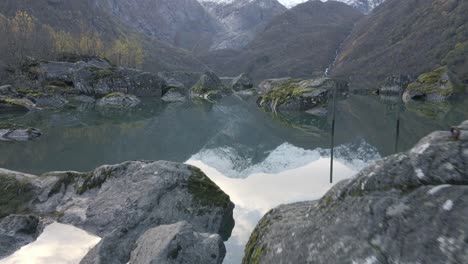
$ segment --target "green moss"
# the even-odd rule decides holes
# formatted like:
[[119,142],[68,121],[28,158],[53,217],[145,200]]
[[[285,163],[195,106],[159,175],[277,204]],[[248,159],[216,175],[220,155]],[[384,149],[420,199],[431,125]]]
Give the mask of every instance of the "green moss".
[[113,92],[115,93],[106,94],[108,95],[104,96],[105,98],[120,97],[124,96],[124,94],[119,92]]
[[87,191],[96,188],[100,188],[106,181],[112,177],[113,171],[112,169],[106,169],[98,176],[95,177],[94,171],[89,173],[84,177],[84,181],[82,185],[77,188],[77,194],[81,195],[85,193]]
[[303,89],[299,87],[298,83],[297,83],[293,81],[289,81],[276,89],[274,89],[262,96],[260,96],[261,99],[267,101],[272,102],[276,102],[274,105],[279,106],[283,104],[289,100],[289,99],[294,97],[298,97],[306,93],[313,91],[315,89]]
[[103,68],[105,69],[94,67],[92,67],[90,68],[93,74],[93,79],[97,80],[107,78],[118,78],[122,76],[118,73],[116,68]]
[[34,188],[28,181],[24,180],[17,180],[14,176],[0,175],[0,218],[4,217],[11,214],[27,214],[30,210],[28,205],[34,195]]
[[51,190],[48,195],[49,198],[55,194],[59,193],[62,188],[62,187],[66,188],[71,185],[77,183],[77,179],[82,178],[84,174],[79,173],[69,172],[64,172],[66,173],[56,176],[59,178],[58,180],[51,189]]
[[254,230],[251,235],[244,251],[244,257],[242,263],[245,264],[258,264],[266,253],[266,249],[264,245],[260,245],[260,240],[262,236],[266,233],[271,222],[268,218],[263,218],[258,224]]
[[448,71],[447,67],[441,67],[431,72],[425,73],[419,76],[416,82],[411,83],[407,86],[407,90],[412,93],[420,93],[428,95],[431,94],[439,94],[444,97],[448,97],[455,92],[455,87],[453,83],[448,80],[444,80],[443,75],[447,73]]
[[0,123],[0,129],[16,129],[25,128],[21,126],[16,124],[10,123]]
[[207,206],[213,206],[227,208],[230,203],[230,197],[226,194],[213,182],[199,169],[195,167],[191,166],[190,169],[192,174],[188,181],[188,190],[196,200],[201,204]]
[[3,98],[5,99],[0,99],[1,100],[6,103],[8,104],[15,105],[20,105],[20,106],[24,105],[22,100],[21,99],[9,98]]

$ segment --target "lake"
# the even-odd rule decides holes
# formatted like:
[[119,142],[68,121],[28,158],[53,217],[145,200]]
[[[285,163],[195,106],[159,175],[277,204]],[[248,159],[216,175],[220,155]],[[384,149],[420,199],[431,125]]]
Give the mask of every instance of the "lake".
[[[236,206],[234,213],[236,224],[231,237],[226,243],[227,251],[225,263],[236,264],[241,262],[244,247],[251,232],[261,217],[269,210],[280,204],[317,199],[333,186],[330,182],[332,108],[326,116],[316,116],[305,113],[275,113],[266,112],[256,106],[255,99],[230,96],[214,104],[203,102],[193,102],[169,104],[148,100],[137,110],[118,116],[105,116],[86,108],[35,112],[20,116],[0,116],[0,122],[11,122],[41,129],[44,135],[35,142],[0,142],[0,168],[36,174],[64,170],[88,171],[104,164],[114,164],[129,160],[166,160],[189,163],[200,168],[229,195]],[[410,148],[422,137],[435,130],[446,130],[468,118],[468,101],[461,101],[450,104],[425,104],[405,106],[392,97],[349,95],[337,101],[334,140],[334,182],[351,177],[364,167],[375,160]],[[4,259],[0,263],[21,263],[10,261],[30,257],[33,250],[48,251],[46,261],[39,260],[34,263],[48,263],[52,260],[62,263],[78,263],[84,249],[97,242],[98,238],[74,229],[70,231],[81,245],[74,256],[64,260],[60,240],[60,228],[68,228],[55,223],[41,235],[37,241],[17,252],[10,260]]]

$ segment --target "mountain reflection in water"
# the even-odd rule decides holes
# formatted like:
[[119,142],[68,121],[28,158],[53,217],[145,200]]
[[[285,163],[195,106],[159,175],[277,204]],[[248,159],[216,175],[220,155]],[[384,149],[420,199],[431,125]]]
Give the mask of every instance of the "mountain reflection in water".
[[[228,194],[236,205],[234,213],[236,224],[233,235],[226,245],[228,249],[226,263],[239,263],[249,234],[263,214],[277,205],[296,201],[317,199],[329,189],[330,143],[331,116],[317,117],[304,113],[282,113],[274,114],[263,111],[256,106],[254,98],[244,100],[234,97],[228,97],[215,104],[193,102],[163,105],[156,102],[146,102],[139,111],[118,117],[104,117],[93,111],[84,109],[74,110],[33,112],[22,116],[0,116],[0,122],[10,122],[41,129],[44,134],[39,140],[32,142],[0,142],[0,167],[8,169],[36,174],[60,170],[89,171],[103,164],[114,164],[130,160],[169,160],[197,165]],[[420,138],[435,130],[444,130],[468,118],[468,101],[455,102],[456,106],[443,106],[443,112],[438,105],[419,105],[407,107],[387,98],[352,95],[338,102],[336,106],[335,155],[334,182],[351,177],[361,168],[374,160],[394,153],[396,147],[402,152],[415,144]],[[68,237],[67,242],[81,250],[80,240]],[[72,255],[65,260],[69,263],[79,263]],[[61,250],[54,250],[57,259],[62,259]],[[399,137],[397,138],[397,120],[399,120]],[[85,248],[91,246],[85,242]]]

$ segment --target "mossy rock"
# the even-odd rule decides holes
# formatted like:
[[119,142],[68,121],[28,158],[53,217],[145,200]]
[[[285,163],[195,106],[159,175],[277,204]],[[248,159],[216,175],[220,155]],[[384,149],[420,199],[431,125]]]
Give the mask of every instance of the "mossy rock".
[[91,67],[90,69],[92,73],[92,77],[94,80],[98,80],[108,78],[120,78],[122,77],[117,68],[103,68]]
[[113,92],[115,93],[111,93],[104,96],[104,98],[109,98],[118,97],[122,97],[126,95],[120,92]]
[[212,207],[218,207],[227,208],[231,203],[229,196],[226,194],[212,181],[198,168],[191,166],[190,169],[192,174],[188,180],[188,190],[192,195],[196,201],[197,201],[202,205]]
[[258,264],[266,253],[266,249],[265,245],[262,245],[260,241],[262,237],[267,231],[271,223],[268,212],[257,225],[253,231],[245,248],[244,253],[244,257],[242,261],[243,264]]
[[1,193],[0,198],[0,219],[11,214],[26,214],[30,213],[29,203],[33,198],[35,194],[34,186],[25,179],[19,180],[12,176],[8,175],[4,175],[0,173],[0,189]]
[[437,69],[431,72],[424,73],[419,76],[416,82],[410,83],[407,87],[405,92],[403,98],[405,102],[414,101],[440,102],[448,100],[453,94],[457,93],[456,85],[451,81],[448,68],[445,66]]
[[27,112],[32,109],[35,108],[34,103],[33,104],[30,100],[23,98],[0,98],[0,110],[18,111]]

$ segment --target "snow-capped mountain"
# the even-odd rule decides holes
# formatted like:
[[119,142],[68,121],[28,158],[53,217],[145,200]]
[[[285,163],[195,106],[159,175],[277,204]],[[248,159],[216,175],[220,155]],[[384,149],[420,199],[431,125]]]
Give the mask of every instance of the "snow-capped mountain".
[[[343,2],[349,5],[354,7],[364,13],[367,14],[380,4],[386,0],[335,0],[338,1]],[[299,4],[308,1],[306,0],[279,0],[279,2],[283,5],[288,8],[291,8]],[[201,2],[215,2],[219,4],[230,4],[238,2],[253,1],[255,0],[198,0]]]
[[213,50],[231,48],[241,48],[246,46],[254,37],[256,33],[264,29],[271,19],[287,10],[281,3],[276,0],[199,0],[200,2],[211,15],[218,20],[222,28],[215,37],[211,49]]

